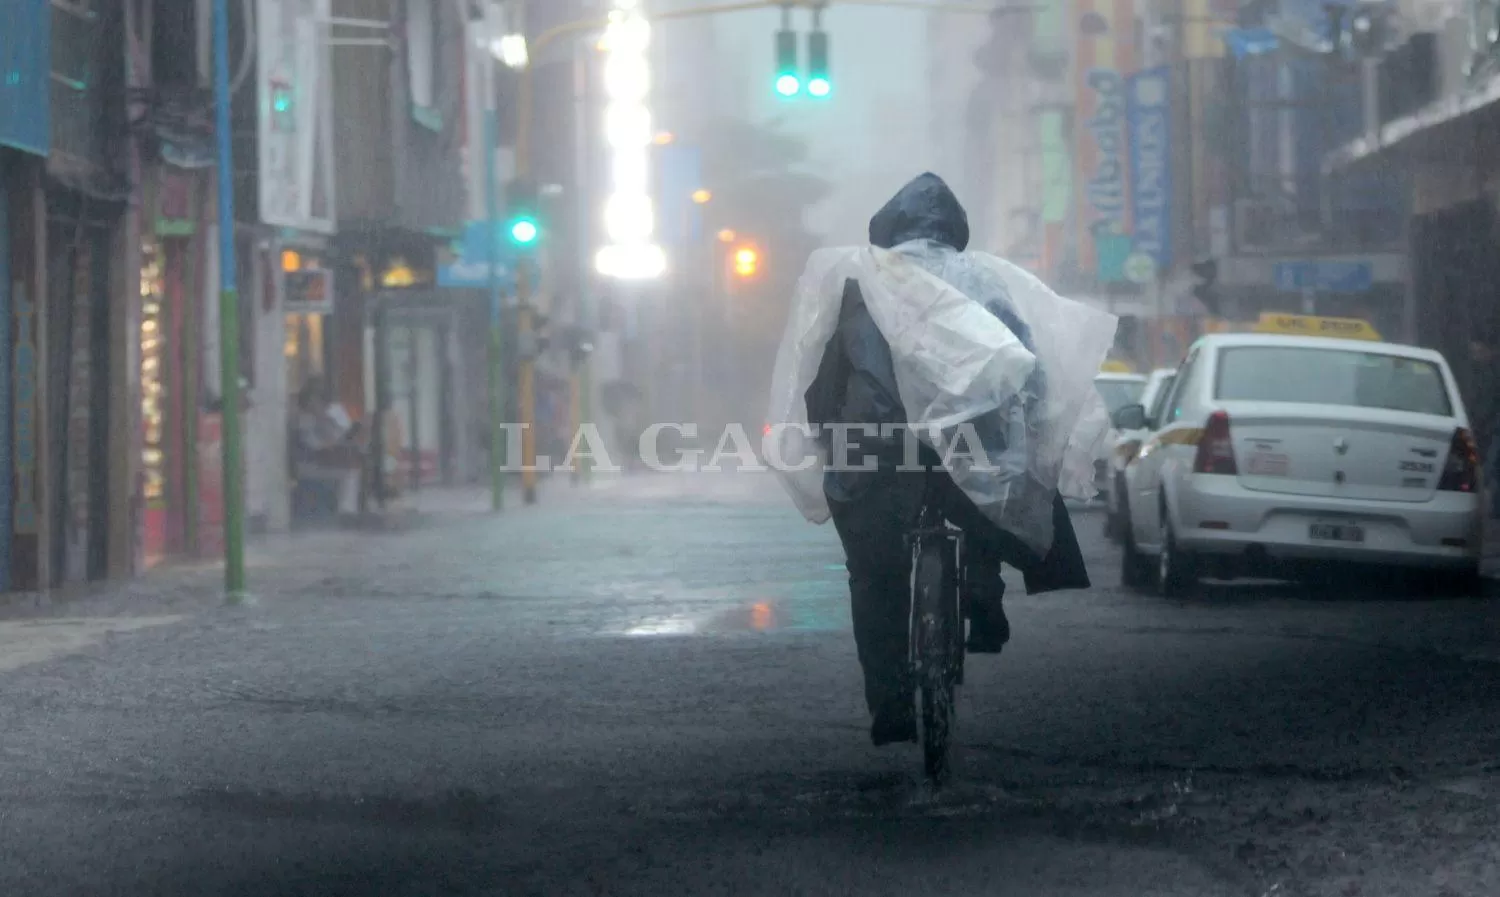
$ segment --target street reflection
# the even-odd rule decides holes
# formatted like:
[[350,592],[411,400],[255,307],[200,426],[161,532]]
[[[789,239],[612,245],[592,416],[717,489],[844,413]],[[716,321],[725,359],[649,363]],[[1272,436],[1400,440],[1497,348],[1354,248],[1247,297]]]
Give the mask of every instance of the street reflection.
[[694,634],[699,628],[696,621],[686,616],[674,616],[645,621],[625,630],[624,634],[628,636],[665,636]]
[[772,606],[767,602],[762,601],[754,604],[751,609],[751,627],[757,631],[766,631],[774,627],[774,616]]

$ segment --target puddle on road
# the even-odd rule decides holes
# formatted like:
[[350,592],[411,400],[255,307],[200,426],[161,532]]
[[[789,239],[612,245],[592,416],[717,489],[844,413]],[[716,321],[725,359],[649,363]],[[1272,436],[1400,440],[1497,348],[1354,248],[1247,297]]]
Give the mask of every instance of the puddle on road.
[[623,630],[619,634],[636,637],[643,636],[678,636],[694,634],[698,628],[697,624],[693,618],[685,616],[673,616],[647,620]]
[[847,605],[845,600],[830,600],[820,597],[799,597],[795,598],[759,598],[718,609],[706,608],[700,611],[646,617],[606,631],[602,634],[634,637],[709,636],[738,634],[843,631],[850,627]]

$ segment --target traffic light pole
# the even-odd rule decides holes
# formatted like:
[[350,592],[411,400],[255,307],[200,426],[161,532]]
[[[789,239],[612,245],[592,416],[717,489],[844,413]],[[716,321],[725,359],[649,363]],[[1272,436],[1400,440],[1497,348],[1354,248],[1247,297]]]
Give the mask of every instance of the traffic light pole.
[[484,187],[488,228],[489,269],[488,274],[489,302],[488,402],[490,423],[489,461],[492,511],[497,512],[503,510],[505,479],[505,442],[503,438],[504,396],[502,309],[503,292],[499,272],[498,238],[500,226],[495,166],[495,152],[498,139],[498,129],[493,70],[486,64],[487,73],[485,125],[486,135]]
[[[574,45],[575,137],[575,190],[577,287],[575,331],[581,339],[584,333],[592,343],[595,323],[590,292],[591,279],[587,249],[591,246],[588,133],[584,123],[589,110],[588,55],[576,41]],[[570,380],[570,439],[577,439],[582,426],[592,422],[592,352],[573,345],[575,357]],[[591,458],[575,459],[574,481],[588,483],[590,476]]]
[[241,458],[239,326],[231,133],[230,129],[229,48],[229,29],[227,0],[215,0],[213,10],[215,121],[217,148],[217,197],[220,287],[219,315],[220,327],[221,455],[223,490],[225,587],[229,603],[240,603],[245,591],[244,554],[244,499]]

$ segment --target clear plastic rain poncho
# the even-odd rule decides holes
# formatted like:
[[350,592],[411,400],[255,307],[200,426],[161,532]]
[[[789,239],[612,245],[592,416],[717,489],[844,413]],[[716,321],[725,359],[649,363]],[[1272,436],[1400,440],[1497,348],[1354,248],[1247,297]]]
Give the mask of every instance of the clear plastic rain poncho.
[[[1042,556],[1051,547],[1053,493],[1079,499],[1093,498],[1093,462],[1109,428],[1108,414],[1093,382],[1114,340],[1117,318],[1056,294],[1037,278],[1006,260],[980,252],[961,252],[931,240],[914,240],[887,250],[868,246],[815,251],[798,284],[773,375],[765,454],[802,514],[812,522],[823,523],[831,516],[822,486],[827,452],[809,425],[805,395],[817,375],[824,350],[836,329],[846,279],[857,280],[870,315],[890,346],[899,393],[911,432],[937,452],[957,486],[993,521]],[[986,306],[1004,303],[1030,330],[1035,355]]]

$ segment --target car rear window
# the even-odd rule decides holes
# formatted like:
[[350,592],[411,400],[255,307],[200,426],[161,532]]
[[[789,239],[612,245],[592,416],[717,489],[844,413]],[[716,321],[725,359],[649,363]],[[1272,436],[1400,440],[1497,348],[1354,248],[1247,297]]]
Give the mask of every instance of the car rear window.
[[1127,405],[1139,403],[1145,387],[1145,383],[1141,381],[1119,380],[1096,380],[1095,385],[1111,416],[1121,408]]
[[1251,346],[1223,348],[1220,353],[1215,397],[1228,401],[1259,401],[1363,407],[1452,416],[1452,406],[1440,368],[1431,362],[1366,351],[1305,347]]

